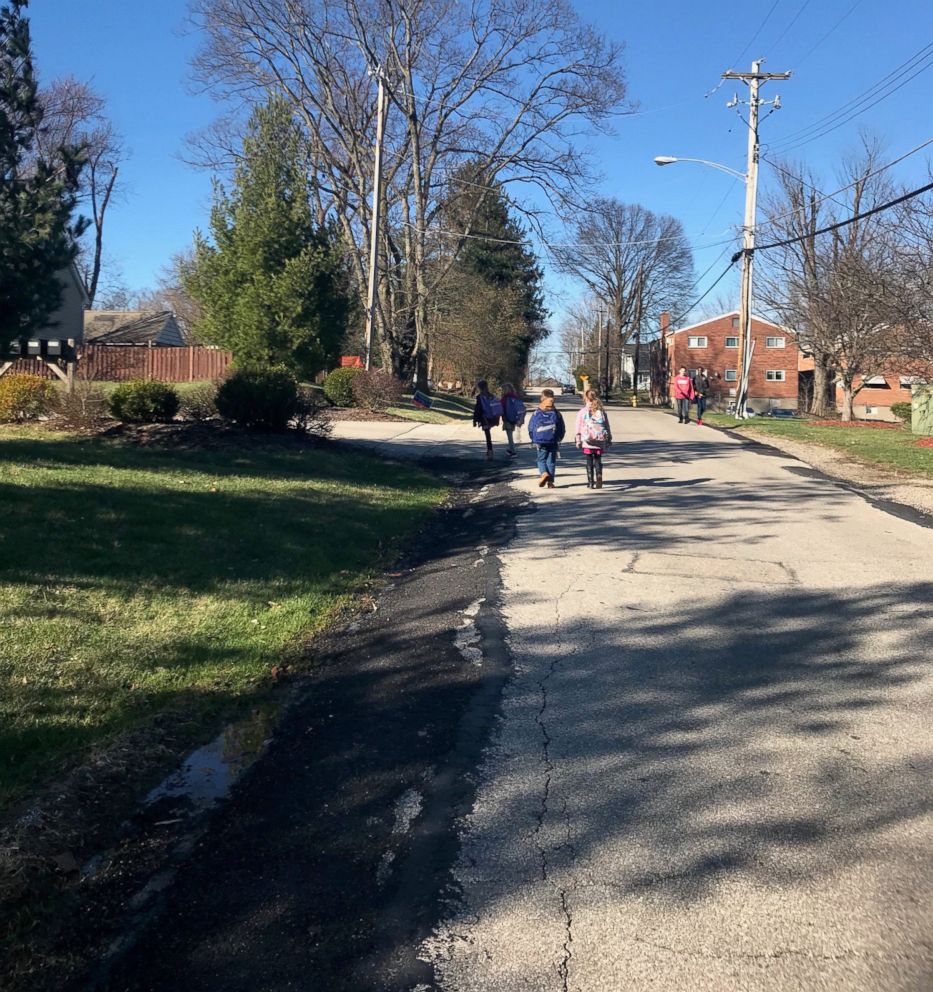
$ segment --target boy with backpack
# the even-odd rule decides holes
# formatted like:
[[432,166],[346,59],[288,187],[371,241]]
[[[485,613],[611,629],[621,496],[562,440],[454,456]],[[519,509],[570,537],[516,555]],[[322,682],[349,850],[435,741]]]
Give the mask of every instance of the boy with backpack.
[[502,404],[490,391],[486,380],[479,380],[476,385],[477,396],[473,414],[473,427],[480,426],[484,433],[486,442],[486,459],[490,461],[493,457],[491,434],[492,428],[498,426],[502,415]]
[[502,425],[507,437],[508,449],[508,456],[513,459],[517,454],[514,443],[514,432],[521,427],[525,420],[526,412],[525,406],[518,396],[513,385],[509,383],[503,383],[501,401],[502,412]]
[[539,487],[555,488],[556,462],[559,445],[565,434],[565,425],[561,414],[555,407],[553,390],[547,389],[542,392],[540,403],[529,421],[528,430],[529,439],[537,448],[537,465],[540,476],[538,483]]

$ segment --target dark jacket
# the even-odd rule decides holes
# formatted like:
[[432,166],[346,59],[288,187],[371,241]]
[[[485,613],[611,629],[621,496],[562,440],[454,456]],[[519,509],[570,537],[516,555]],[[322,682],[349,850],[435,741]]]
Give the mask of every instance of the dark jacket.
[[709,392],[710,386],[710,381],[708,377],[698,372],[693,381],[696,393],[700,395],[704,395]]
[[[482,402],[482,394],[477,394],[476,400],[473,413],[473,426],[478,426],[486,429],[498,426],[500,419],[497,415],[490,417],[486,415]],[[490,393],[490,398],[498,402],[497,398]]]
[[542,446],[557,445],[564,439],[566,429],[562,415],[556,408],[544,409],[540,407],[533,414],[527,426],[529,440],[533,443]]

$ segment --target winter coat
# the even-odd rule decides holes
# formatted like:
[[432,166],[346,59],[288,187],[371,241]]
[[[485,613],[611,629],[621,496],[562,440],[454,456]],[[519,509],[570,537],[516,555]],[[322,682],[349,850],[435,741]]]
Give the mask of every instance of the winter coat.
[[675,400],[691,400],[695,399],[696,393],[692,379],[687,374],[676,376],[673,381],[674,387],[674,396]]
[[556,445],[562,441],[565,435],[565,424],[561,413],[551,405],[549,408],[540,407],[534,412],[527,426],[529,440],[533,443],[542,446]]
[[710,386],[710,381],[708,377],[702,374],[698,373],[693,380],[695,392],[698,395],[704,395],[709,392]]
[[[477,426],[486,429],[498,426],[500,420],[500,416],[488,416],[483,405],[483,394],[477,394],[476,400],[473,413],[473,426]],[[489,393],[488,399],[498,403],[496,397]]]

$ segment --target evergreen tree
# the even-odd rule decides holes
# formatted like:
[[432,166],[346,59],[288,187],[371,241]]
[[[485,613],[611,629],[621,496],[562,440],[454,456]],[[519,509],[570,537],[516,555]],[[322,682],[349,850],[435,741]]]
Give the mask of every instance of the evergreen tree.
[[197,234],[194,262],[185,279],[186,288],[203,310],[193,330],[198,339],[230,350],[239,366],[285,365],[299,376],[310,377],[325,367],[334,356],[345,331],[349,309],[346,274],[339,245],[331,228],[313,225],[308,175],[302,137],[285,102],[276,96],[253,113],[229,195],[217,182],[210,224],[212,243]]
[[63,288],[58,274],[74,260],[77,240],[87,224],[82,221],[72,222],[80,173],[83,165],[83,151],[74,147],[58,148],[52,157],[38,155],[38,138],[43,116],[32,59],[29,23],[24,13],[28,0],[11,0],[0,8],[0,354],[5,353],[10,341],[39,331],[60,304]]

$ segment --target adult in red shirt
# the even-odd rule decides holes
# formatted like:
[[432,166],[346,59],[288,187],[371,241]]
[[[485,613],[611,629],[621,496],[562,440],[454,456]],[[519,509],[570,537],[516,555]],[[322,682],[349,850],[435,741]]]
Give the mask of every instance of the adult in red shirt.
[[673,379],[675,404],[678,416],[678,424],[690,423],[690,404],[695,399],[696,393],[692,379],[687,374],[686,367],[681,367],[678,375]]

